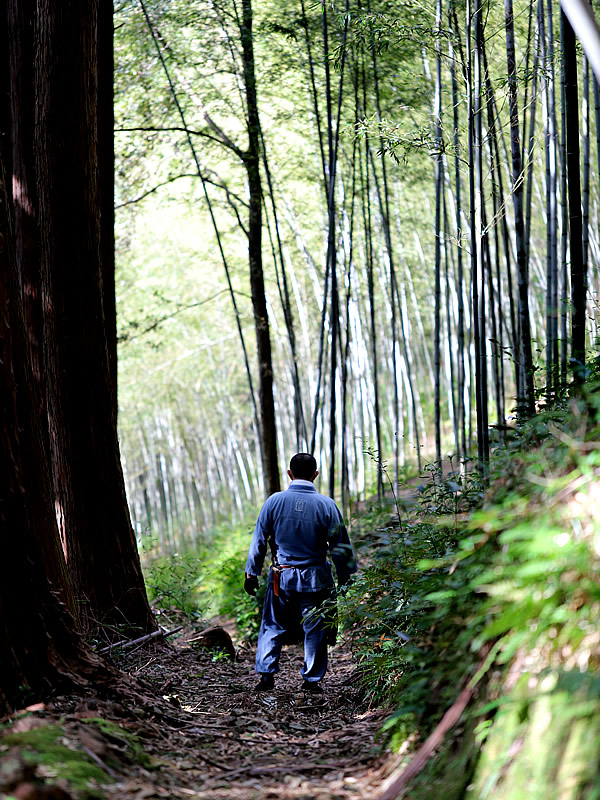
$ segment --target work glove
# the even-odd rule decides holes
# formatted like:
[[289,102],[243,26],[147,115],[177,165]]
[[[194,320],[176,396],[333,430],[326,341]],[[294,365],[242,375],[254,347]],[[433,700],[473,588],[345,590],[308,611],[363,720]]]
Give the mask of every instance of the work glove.
[[258,587],[258,577],[251,575],[246,575],[244,585],[244,589],[246,593],[252,596],[256,596],[256,592]]

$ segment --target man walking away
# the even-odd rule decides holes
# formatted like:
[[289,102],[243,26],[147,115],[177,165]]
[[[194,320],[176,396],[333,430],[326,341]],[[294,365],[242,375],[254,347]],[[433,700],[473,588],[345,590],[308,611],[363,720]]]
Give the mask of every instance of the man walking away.
[[287,490],[271,495],[261,509],[248,553],[244,588],[248,594],[255,595],[268,545],[272,553],[272,563],[269,572],[256,656],[256,672],[262,676],[255,690],[260,691],[273,689],[274,676],[279,670],[279,657],[284,637],[293,629],[296,622],[301,618],[304,634],[304,663],[301,671],[304,691],[322,692],[320,683],[327,669],[327,628],[324,616],[315,610],[326,600],[333,597],[335,588],[331,566],[327,558],[328,551],[335,567],[338,586],[343,586],[358,569],[350,540],[339,509],[332,499],[317,492],[313,482],[319,474],[313,455],[300,453],[292,457],[288,472],[291,482]]

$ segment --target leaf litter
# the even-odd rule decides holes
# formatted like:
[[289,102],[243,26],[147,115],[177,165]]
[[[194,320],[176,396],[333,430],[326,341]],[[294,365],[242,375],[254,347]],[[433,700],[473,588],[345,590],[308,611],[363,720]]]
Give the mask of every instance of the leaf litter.
[[[255,693],[254,651],[242,643],[233,660],[190,642],[193,633],[172,642],[150,642],[147,646],[114,658],[123,675],[118,685],[93,696],[59,696],[50,703],[4,727],[3,736],[15,729],[60,723],[66,745],[81,752],[107,776],[104,784],[91,779],[89,793],[70,785],[67,780],[57,781],[63,799],[86,800],[93,798],[144,800],[155,798],[195,798],[199,800],[340,800],[375,797],[390,758],[377,734],[390,709],[370,709],[364,705],[355,666],[348,644],[331,648],[329,670],[323,682],[323,695],[301,692],[302,647],[284,647],[273,691]],[[23,776],[14,778],[11,787],[0,785],[0,796],[37,799],[56,796],[47,792],[53,776],[23,767]],[[3,761],[16,756],[16,749],[3,747],[0,738],[0,781]],[[32,793],[18,791],[25,783],[33,787]]]

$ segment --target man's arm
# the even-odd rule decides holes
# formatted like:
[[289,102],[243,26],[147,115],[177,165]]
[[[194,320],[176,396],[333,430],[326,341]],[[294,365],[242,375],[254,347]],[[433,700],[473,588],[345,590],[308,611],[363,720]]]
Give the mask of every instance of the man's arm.
[[268,500],[263,506],[260,512],[253,535],[248,554],[245,571],[247,576],[260,576],[267,549],[268,539],[271,528],[269,508]]
[[337,506],[332,516],[332,522],[328,536],[328,543],[331,556],[336,572],[338,586],[340,587],[346,584],[354,573],[358,570],[358,566],[345,524]]

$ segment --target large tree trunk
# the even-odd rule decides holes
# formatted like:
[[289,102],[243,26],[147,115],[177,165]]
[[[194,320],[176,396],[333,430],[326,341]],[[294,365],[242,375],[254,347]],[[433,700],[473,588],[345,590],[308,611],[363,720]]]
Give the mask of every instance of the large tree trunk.
[[[10,230],[8,210],[10,202],[6,185],[6,146],[0,154],[0,531],[2,558],[2,572],[0,587],[0,715],[10,713],[17,705],[26,703],[35,692],[44,694],[74,684],[85,685],[90,678],[101,679],[109,674],[96,658],[86,652],[74,631],[74,621],[67,609],[62,583],[54,583],[51,576],[60,572],[60,568],[48,569],[49,563],[60,564],[62,560],[46,453],[42,440],[38,401],[39,395],[32,378],[13,243]],[[0,113],[0,140],[5,146],[8,141],[7,114]]]
[[33,94],[33,72],[35,0],[22,0],[8,4],[6,14],[8,37],[10,95],[12,134],[7,131],[8,141],[12,142],[12,220],[15,236],[15,259],[23,294],[23,303],[27,335],[31,354],[34,379],[37,385],[39,410],[43,413],[44,403],[41,376],[42,307],[39,298],[39,238],[37,214],[37,200],[33,156],[34,105],[31,101]]
[[[14,270],[15,282],[11,289],[20,288],[22,295],[22,313],[31,373],[31,396],[37,425],[35,433],[40,435],[44,446],[44,465],[48,468],[47,454],[49,447],[47,427],[39,424],[44,414],[45,404],[42,376],[43,371],[41,345],[43,335],[42,308],[40,300],[39,256],[40,249],[37,212],[37,198],[33,154],[33,69],[35,6],[34,0],[22,0],[8,4],[4,24],[9,37],[4,51],[9,56],[4,74],[10,104],[5,106],[3,118],[4,148],[3,156],[4,164],[11,163],[12,187],[6,172],[5,229],[8,232],[8,208],[13,236],[7,238],[6,245],[11,251],[11,266]],[[47,578],[73,614],[76,606],[59,539],[45,530],[39,542]],[[39,481],[40,491],[50,494],[50,485],[47,479]],[[52,530],[56,534],[56,522]]]
[[113,85],[114,61],[113,30],[113,4],[101,1],[98,6],[98,104],[97,109],[99,193],[100,219],[100,248],[104,325],[107,343],[111,397],[116,425],[117,407],[117,326],[116,317],[114,211],[114,108]]
[[249,212],[248,245],[251,292],[254,314],[259,374],[259,395],[261,430],[263,446],[262,451],[265,491],[268,496],[280,490],[280,476],[277,454],[276,423],[273,393],[273,372],[271,346],[262,261],[262,189],[260,171],[260,127],[257,100],[252,31],[252,11],[251,0],[242,0],[242,17],[240,27],[243,55],[243,71],[247,103],[248,149],[244,156],[249,188]]
[[[0,714],[10,713],[16,704],[23,703],[32,692],[47,693],[74,683],[85,684],[89,677],[101,675],[104,671],[94,657],[86,653],[74,632],[74,621],[46,576],[48,552],[59,547],[53,503],[45,472],[47,468],[39,429],[35,430],[34,395],[26,396],[32,389],[31,380],[24,382],[25,342],[22,321],[14,319],[16,286],[8,288],[6,278],[5,253],[0,253],[0,411],[2,418],[0,437],[0,523],[3,564],[0,596]],[[20,326],[21,346],[16,343],[16,331]]]
[[110,27],[99,11],[99,0],[38,0],[34,70],[35,124],[34,149],[39,208],[41,280],[44,327],[43,379],[46,391],[52,473],[59,528],[80,611],[82,629],[112,624],[146,631],[156,627],[147,600],[135,540],[126,501],[116,429],[114,343],[112,331],[107,343],[107,315],[112,330],[111,274],[114,268],[111,239],[112,211],[107,211],[112,183],[99,172],[111,167],[104,127],[111,114],[105,107],[112,97],[98,66],[105,63]]

